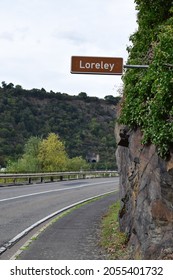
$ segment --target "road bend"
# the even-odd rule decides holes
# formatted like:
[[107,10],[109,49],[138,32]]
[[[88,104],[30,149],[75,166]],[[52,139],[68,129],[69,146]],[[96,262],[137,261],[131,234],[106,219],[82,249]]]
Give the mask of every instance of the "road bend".
[[119,178],[115,177],[109,178],[85,179],[80,180],[56,182],[52,183],[35,184],[31,185],[16,186],[0,188],[0,247],[1,247],[27,228],[55,212],[70,205],[89,198],[95,196],[109,192],[118,190],[118,186]]

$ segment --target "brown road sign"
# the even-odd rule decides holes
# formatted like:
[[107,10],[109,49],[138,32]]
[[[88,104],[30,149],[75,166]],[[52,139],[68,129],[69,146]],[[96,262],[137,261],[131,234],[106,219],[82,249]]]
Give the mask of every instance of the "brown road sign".
[[109,57],[97,57],[77,56],[72,56],[71,59],[71,73],[74,74],[94,74],[113,75],[122,75],[123,71],[123,58]]

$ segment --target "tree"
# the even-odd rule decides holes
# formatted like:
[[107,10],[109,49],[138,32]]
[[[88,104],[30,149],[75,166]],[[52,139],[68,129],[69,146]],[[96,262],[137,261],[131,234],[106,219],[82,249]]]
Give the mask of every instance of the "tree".
[[42,170],[51,172],[54,171],[62,171],[66,170],[67,162],[68,158],[65,150],[65,146],[63,142],[60,140],[59,136],[54,133],[50,133],[47,138],[42,141],[40,145],[39,150],[38,158],[41,165]]
[[2,81],[2,86],[4,89],[8,86],[7,85],[5,81]]
[[14,85],[13,83],[9,83],[8,86],[5,81],[2,81],[2,85],[4,89],[11,89],[15,86]]
[[41,139],[37,137],[30,137],[25,145],[24,149],[24,153],[22,157],[16,161],[9,161],[8,163],[7,170],[11,172],[39,172],[40,170],[40,166],[38,158],[39,146],[41,142]]
[[79,96],[80,98],[85,100],[86,98],[87,100],[88,95],[87,97],[87,93],[83,92],[81,92],[78,94],[78,98]]
[[42,140],[38,137],[30,137],[26,144],[25,145],[24,150],[24,154],[22,158],[23,161],[26,167],[26,171],[31,172],[39,172],[40,170],[40,166],[38,158],[39,148],[41,141]]
[[90,165],[81,157],[75,157],[73,158],[68,160],[67,170],[68,169],[70,171],[77,171],[84,170],[88,170],[90,169]]
[[115,97],[111,95],[108,95],[104,97],[104,98],[107,103],[114,104],[114,105],[118,104],[121,98],[122,97],[117,96]]
[[38,156],[40,143],[41,143],[41,138],[40,138],[36,136],[34,137],[33,135],[32,138],[31,136],[25,145],[24,150],[25,154],[36,158]]

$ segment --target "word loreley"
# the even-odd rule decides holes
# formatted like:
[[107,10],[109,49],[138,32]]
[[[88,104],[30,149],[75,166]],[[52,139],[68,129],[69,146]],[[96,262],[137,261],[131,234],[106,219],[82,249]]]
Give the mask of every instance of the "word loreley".
[[123,69],[123,59],[121,58],[107,57],[95,57],[77,56],[73,56],[71,60],[71,73],[74,74],[96,74],[115,75],[122,75]]
[[109,70],[107,71],[112,72],[113,68],[114,68],[115,64],[111,64],[105,63],[102,61],[99,62],[101,63],[96,62],[98,63],[94,62],[88,62],[84,63],[81,59],[80,61],[80,69],[95,69],[97,70],[102,69]]

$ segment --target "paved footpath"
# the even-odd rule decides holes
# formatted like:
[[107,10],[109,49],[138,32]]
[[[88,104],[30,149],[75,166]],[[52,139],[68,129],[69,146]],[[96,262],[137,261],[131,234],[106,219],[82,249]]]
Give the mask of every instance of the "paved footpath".
[[17,259],[26,260],[94,260],[101,260],[108,259],[108,257],[104,251],[99,245],[100,224],[102,218],[107,211],[110,205],[112,205],[119,197],[118,193],[114,193],[84,205],[79,208],[74,210],[68,214],[61,218],[51,225],[38,236],[36,240],[33,240],[27,249],[22,251],[22,252]]

